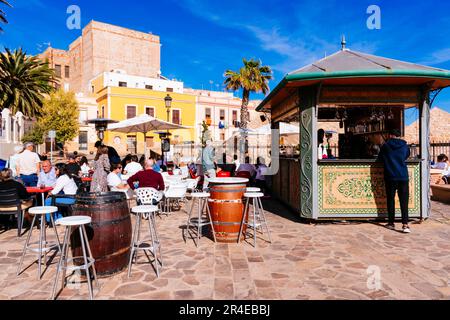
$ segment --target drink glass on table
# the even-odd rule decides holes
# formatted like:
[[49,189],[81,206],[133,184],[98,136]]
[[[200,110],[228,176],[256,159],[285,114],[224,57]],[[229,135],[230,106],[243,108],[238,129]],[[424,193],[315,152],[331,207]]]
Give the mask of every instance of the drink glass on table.
[[45,189],[46,185],[45,187],[45,184],[41,184],[40,187],[41,190]]

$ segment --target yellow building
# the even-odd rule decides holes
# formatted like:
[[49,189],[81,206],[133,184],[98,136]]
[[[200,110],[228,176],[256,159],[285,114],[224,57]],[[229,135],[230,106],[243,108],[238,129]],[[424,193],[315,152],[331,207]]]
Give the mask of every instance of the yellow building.
[[[148,114],[162,120],[168,121],[164,98],[169,94],[173,100],[169,116],[170,122],[189,127],[189,129],[171,130],[171,144],[176,145],[196,141],[195,131],[196,115],[196,96],[183,93],[183,83],[176,81],[170,81],[166,79],[131,76],[120,70],[104,73],[91,80],[91,91],[95,94],[98,107],[98,116],[114,120],[121,121],[144,114]],[[148,133],[146,139],[142,133],[122,134],[108,131],[105,135],[105,143],[116,148],[120,155],[130,154],[143,154],[145,147],[144,143],[147,143],[147,148],[161,154],[161,142],[157,133]]]

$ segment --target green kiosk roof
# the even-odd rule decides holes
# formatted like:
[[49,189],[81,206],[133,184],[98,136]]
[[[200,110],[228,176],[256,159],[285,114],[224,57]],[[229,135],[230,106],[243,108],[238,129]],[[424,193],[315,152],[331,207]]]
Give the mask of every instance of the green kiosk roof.
[[450,86],[450,71],[401,61],[358,52],[343,48],[343,49],[325,58],[287,74],[284,78],[277,86],[261,103],[257,108],[257,111],[270,110],[271,106],[281,101],[289,95],[293,88],[316,84],[320,82],[326,85],[393,85],[421,85],[428,84],[432,90],[438,89]]

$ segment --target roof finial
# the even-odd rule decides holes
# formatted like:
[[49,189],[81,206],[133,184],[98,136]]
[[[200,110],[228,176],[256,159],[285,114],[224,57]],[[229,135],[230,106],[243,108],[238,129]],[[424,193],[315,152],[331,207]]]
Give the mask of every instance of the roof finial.
[[344,51],[346,50],[346,42],[345,35],[342,35],[341,46],[341,50]]

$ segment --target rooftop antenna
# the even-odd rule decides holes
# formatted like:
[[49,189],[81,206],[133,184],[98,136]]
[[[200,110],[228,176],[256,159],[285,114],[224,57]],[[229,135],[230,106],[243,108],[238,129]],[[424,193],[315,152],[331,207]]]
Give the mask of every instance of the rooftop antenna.
[[347,45],[345,35],[342,35],[341,46],[341,50],[344,51],[348,50],[346,47],[346,43]]

